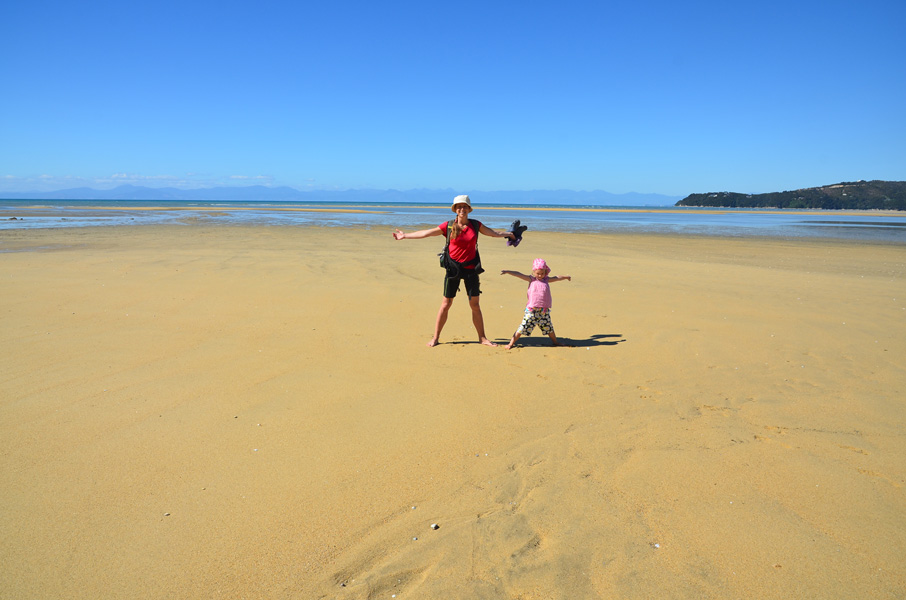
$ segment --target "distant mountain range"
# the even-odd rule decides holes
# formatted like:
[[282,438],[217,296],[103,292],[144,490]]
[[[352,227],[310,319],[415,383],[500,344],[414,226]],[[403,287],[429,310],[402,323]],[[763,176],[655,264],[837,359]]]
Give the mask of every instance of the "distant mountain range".
[[694,206],[736,208],[831,209],[888,210],[906,210],[906,182],[886,181],[869,181],[846,182],[820,187],[761,194],[746,194],[731,192],[717,192],[692,194],[676,203],[677,206]]
[[218,187],[193,189],[157,188],[123,185],[109,190],[77,188],[46,192],[0,193],[0,198],[31,200],[105,200],[190,201],[266,201],[270,202],[291,201],[358,203],[356,202],[421,202],[435,204],[445,204],[451,202],[454,196],[461,193],[468,193],[476,204],[532,204],[622,206],[671,206],[682,197],[656,194],[633,193],[617,194],[601,191],[545,190],[517,191],[475,191],[414,189],[410,190],[348,190],[328,191],[322,190],[304,191],[289,187],[248,186],[244,187]]

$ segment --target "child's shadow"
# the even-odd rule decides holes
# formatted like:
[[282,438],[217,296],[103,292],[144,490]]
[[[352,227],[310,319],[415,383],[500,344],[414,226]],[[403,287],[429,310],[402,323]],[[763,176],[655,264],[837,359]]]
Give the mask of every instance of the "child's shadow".
[[[583,339],[564,337],[558,337],[558,341],[566,347],[614,346],[618,344],[627,341],[622,334],[595,334]],[[517,342],[515,347],[552,347],[550,339],[546,336],[527,337],[523,336]],[[609,338],[621,338],[613,340]]]

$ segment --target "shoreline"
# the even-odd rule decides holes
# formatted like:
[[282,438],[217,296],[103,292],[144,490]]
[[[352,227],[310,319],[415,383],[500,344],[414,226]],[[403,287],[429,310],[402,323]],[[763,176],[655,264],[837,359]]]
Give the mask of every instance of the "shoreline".
[[[326,233],[340,231],[345,233],[352,230],[389,236],[396,227],[390,225],[330,224],[307,223],[295,224],[258,224],[193,220],[188,222],[166,223],[122,223],[112,224],[42,227],[0,230],[0,255],[13,252],[46,251],[69,247],[64,245],[35,246],[29,243],[21,243],[24,238],[44,235],[51,236],[66,231],[78,232],[83,231],[120,230],[122,234],[131,230],[158,229],[185,232],[190,230],[253,229],[301,231],[312,230]],[[906,242],[889,239],[849,238],[830,235],[825,236],[817,235],[742,234],[664,231],[624,229],[602,230],[579,230],[564,232],[532,231],[530,236],[576,236],[582,238],[610,238],[621,241],[634,240],[642,241],[652,238],[660,244],[698,241],[706,244],[720,242],[771,245],[775,244],[813,246],[825,245],[835,247],[866,247],[893,248],[902,247]],[[418,226],[429,226],[432,222],[426,221]]]
[[[571,207],[521,207],[493,206],[475,216],[498,229],[509,228],[507,224],[517,219],[529,227],[529,235],[539,232],[586,232],[606,235],[617,233],[704,235],[722,237],[851,239],[906,244],[906,215],[873,211],[863,213],[818,211],[808,212],[701,210],[695,209],[603,207],[595,208]],[[316,206],[188,205],[183,203],[173,206],[140,204],[135,206],[99,203],[84,207],[54,207],[46,209],[0,208],[0,233],[25,229],[179,224],[189,226],[325,226],[342,229],[398,228],[415,230],[435,226],[451,214],[445,209],[423,205]]]
[[[521,318],[526,292],[521,281],[496,274],[502,269],[526,270],[537,255],[574,280],[552,286],[556,335],[574,347],[551,349],[537,332],[511,351],[478,345],[465,299],[455,299],[439,348],[426,348],[441,294],[436,240],[393,241],[387,230],[348,231],[316,226],[213,225],[116,226],[6,231],[0,246],[0,343],[13,350],[0,356],[0,495],[6,508],[0,519],[0,585],[13,597],[456,597],[651,597],[670,588],[672,597],[896,597],[905,586],[906,517],[901,510],[906,479],[902,319],[906,316],[906,265],[901,248],[886,243],[668,235],[535,232],[517,248],[482,241],[482,306],[489,339],[506,342]],[[450,377],[465,373],[477,390],[460,394]]]

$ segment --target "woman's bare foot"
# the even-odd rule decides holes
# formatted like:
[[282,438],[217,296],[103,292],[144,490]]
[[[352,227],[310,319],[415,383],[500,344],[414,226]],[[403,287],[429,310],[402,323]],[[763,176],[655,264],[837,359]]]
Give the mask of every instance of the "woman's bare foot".
[[439,345],[439,340],[436,338],[434,338],[428,342],[427,345],[429,347],[434,347],[438,345]]
[[495,347],[499,346],[485,337],[484,338],[480,338],[480,343],[483,345],[494,347]]

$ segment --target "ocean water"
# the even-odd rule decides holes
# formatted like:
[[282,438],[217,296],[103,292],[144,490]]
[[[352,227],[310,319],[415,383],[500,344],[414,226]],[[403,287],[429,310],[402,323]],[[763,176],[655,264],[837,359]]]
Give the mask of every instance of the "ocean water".
[[[737,209],[511,205],[478,205],[471,216],[498,230],[508,229],[513,220],[518,219],[532,231],[671,234],[790,238],[813,237],[906,243],[906,214],[865,211],[798,211]],[[449,207],[404,203],[376,204],[372,203],[238,202],[45,200],[0,200],[0,231],[20,229],[164,224],[183,225],[265,225],[342,227],[372,229],[378,228],[412,230],[436,225],[453,217]]]

